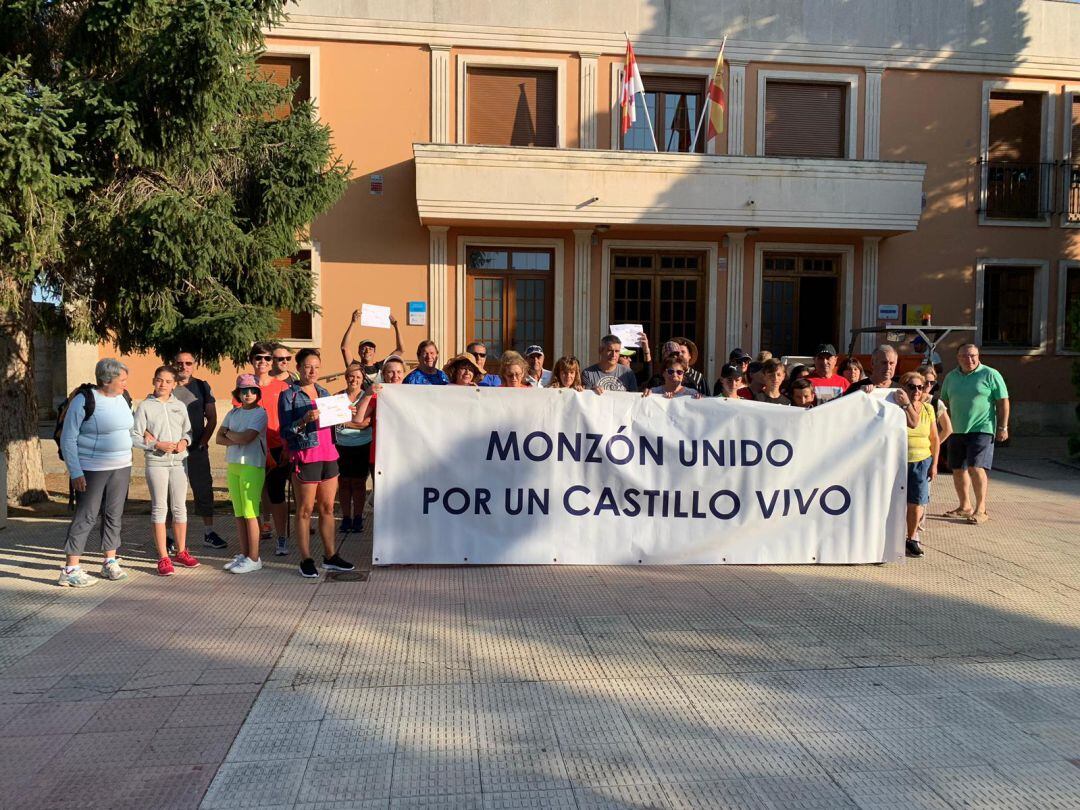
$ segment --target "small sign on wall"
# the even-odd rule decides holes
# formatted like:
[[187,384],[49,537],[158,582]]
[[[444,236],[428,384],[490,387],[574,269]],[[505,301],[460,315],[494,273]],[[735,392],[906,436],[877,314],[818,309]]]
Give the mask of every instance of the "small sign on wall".
[[407,303],[407,321],[410,326],[422,326],[426,325],[427,319],[427,303],[423,301],[411,301]]
[[370,183],[369,187],[371,195],[383,195],[384,179],[382,174],[372,174],[370,177]]
[[900,305],[896,304],[879,304],[877,310],[877,316],[878,320],[896,321],[900,316]]

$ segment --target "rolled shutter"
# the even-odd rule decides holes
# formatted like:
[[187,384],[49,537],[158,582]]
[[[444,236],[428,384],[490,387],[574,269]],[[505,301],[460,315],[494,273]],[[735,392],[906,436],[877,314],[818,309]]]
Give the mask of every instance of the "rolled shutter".
[[281,87],[285,87],[294,81],[300,81],[294,94],[292,105],[287,104],[279,105],[274,112],[274,118],[284,118],[289,115],[293,106],[310,99],[310,77],[309,60],[305,57],[285,57],[268,55],[259,58],[259,68],[264,77]]
[[1080,96],[1074,96],[1072,101],[1071,118],[1071,160],[1074,165],[1080,164]]
[[846,85],[796,82],[767,81],[765,105],[765,140],[764,151],[766,155],[841,158],[846,157]]
[[1035,163],[1039,162],[1042,95],[1035,93],[1018,93],[992,92],[989,102],[989,132],[987,157],[991,160],[1024,163]]
[[553,147],[557,145],[556,102],[556,71],[494,68],[469,68],[467,74],[467,124],[466,141],[471,144]]

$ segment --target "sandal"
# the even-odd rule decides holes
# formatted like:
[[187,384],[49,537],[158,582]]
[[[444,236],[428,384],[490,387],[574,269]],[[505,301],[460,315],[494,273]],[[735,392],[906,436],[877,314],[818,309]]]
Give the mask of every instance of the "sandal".
[[973,513],[958,507],[954,509],[943,513],[942,517],[961,518],[967,518],[971,517]]
[[983,512],[969,514],[966,519],[968,524],[975,525],[984,523],[989,519],[987,513]]

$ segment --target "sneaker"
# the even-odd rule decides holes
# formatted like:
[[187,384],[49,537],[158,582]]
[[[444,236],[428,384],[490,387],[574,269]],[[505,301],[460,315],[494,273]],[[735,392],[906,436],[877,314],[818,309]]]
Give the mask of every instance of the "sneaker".
[[353,525],[352,529],[353,533],[362,533],[364,529],[364,520],[362,515],[354,517]]
[[353,564],[345,560],[336,553],[329,558],[324,556],[322,567],[324,570],[339,571],[350,571],[354,570]]
[[343,517],[340,524],[340,529],[339,529],[342,534],[347,534],[353,530],[353,522],[351,518],[347,517]]
[[157,571],[158,575],[164,577],[173,575],[175,571],[172,563],[168,557],[162,557],[157,563]]
[[261,570],[263,566],[261,560],[252,560],[245,557],[235,564],[230,571],[235,574],[242,574]]
[[203,544],[211,548],[218,549],[227,548],[227,544],[215,531],[211,530],[204,535]]
[[272,539],[273,535],[272,527],[270,523],[262,523],[260,533],[260,540],[267,540]]
[[924,552],[919,541],[916,539],[908,539],[906,542],[906,555],[909,557],[914,557],[916,558],[924,556]]
[[309,578],[319,578],[319,573],[312,558],[306,558],[300,562],[299,572],[302,577]]
[[92,577],[79,567],[77,567],[69,572],[62,569],[57,584],[58,586],[80,588],[89,587],[95,585],[98,580]]
[[245,554],[238,554],[229,562],[222,567],[226,570],[232,570],[241,560],[245,559]]
[[185,567],[190,568],[198,567],[200,564],[196,558],[194,558],[186,549],[178,554],[173,555],[173,560],[177,563]]
[[101,577],[114,581],[125,580],[128,576],[127,572],[122,569],[118,560],[114,558],[105,561],[102,567]]
[[285,556],[289,553],[287,541],[287,538],[283,537],[278,537],[277,541],[277,545],[275,553],[276,556]]
[[171,557],[175,555],[177,549],[176,544],[174,539],[170,537],[171,538],[167,538],[167,555]]

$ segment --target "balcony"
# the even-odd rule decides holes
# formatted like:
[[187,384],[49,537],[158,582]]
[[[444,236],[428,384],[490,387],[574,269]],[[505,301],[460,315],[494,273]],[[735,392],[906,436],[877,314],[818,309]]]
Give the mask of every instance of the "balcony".
[[739,156],[435,144],[414,144],[417,207],[423,224],[450,224],[480,222],[584,225],[595,224],[691,227],[781,227],[786,229],[867,231],[882,234],[913,231],[920,217],[925,163]]
[[1047,162],[1031,163],[991,160],[980,161],[982,187],[980,212],[985,220],[1044,221],[1053,213],[1051,204],[1053,184],[1056,164]]

